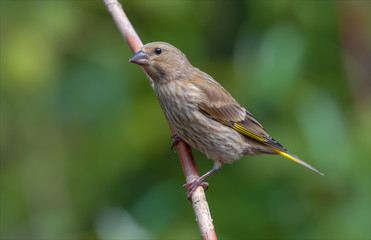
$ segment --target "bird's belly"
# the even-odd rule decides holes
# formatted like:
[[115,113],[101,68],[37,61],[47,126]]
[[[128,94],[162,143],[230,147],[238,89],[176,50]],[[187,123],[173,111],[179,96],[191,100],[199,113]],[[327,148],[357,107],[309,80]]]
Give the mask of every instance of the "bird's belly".
[[183,106],[175,106],[169,107],[165,106],[165,115],[179,137],[192,147],[206,154],[208,158],[223,162],[231,162],[239,159],[242,155],[247,146],[244,135],[243,136],[236,131],[212,119],[208,118],[197,109],[196,109],[191,105],[187,106],[185,103]]

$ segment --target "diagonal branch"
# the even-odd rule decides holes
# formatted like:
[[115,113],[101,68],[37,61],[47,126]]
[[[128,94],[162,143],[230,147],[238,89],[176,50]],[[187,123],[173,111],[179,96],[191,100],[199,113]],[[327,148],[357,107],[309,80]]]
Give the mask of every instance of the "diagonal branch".
[[[124,12],[120,3],[116,0],[103,0],[108,10],[112,16],[116,24],[129,46],[133,53],[140,50],[143,45],[139,37]],[[198,187],[192,196],[192,204],[201,235],[203,240],[212,240],[217,239],[210,213],[209,208],[204,191],[203,187]],[[187,183],[193,182],[194,180],[198,179],[199,175],[190,147],[184,142],[179,142],[177,145],[177,151]],[[153,89],[153,80],[147,75],[148,79]],[[169,125],[172,134],[175,133],[171,126]]]

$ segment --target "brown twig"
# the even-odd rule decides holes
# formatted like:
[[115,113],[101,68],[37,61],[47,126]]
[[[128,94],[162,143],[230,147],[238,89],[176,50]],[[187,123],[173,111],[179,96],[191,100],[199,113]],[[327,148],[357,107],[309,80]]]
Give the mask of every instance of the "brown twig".
[[[204,191],[203,187],[198,187],[192,196],[192,203],[199,229],[203,240],[212,240],[217,239],[214,227],[213,225],[209,208]],[[121,4],[116,0],[103,0],[108,10],[112,16],[116,24],[129,46],[133,52],[137,52],[143,45],[140,39],[123,10]],[[187,183],[192,182],[198,178],[199,174],[190,147],[186,143],[181,141],[177,145],[177,151]],[[147,77],[153,88],[153,82],[148,75]],[[169,125],[171,132],[174,133],[174,129]]]

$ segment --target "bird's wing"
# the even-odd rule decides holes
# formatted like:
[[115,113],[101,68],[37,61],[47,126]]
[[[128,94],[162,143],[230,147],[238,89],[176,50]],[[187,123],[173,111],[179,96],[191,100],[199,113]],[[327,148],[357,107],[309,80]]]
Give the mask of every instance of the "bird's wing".
[[242,106],[218,83],[208,75],[202,72],[196,72],[191,81],[197,88],[201,90],[204,96],[203,100],[198,106],[200,110],[204,115],[225,125],[230,127],[244,135],[254,140],[282,151],[287,151],[266,132],[261,124]]
[[275,152],[296,162],[322,175],[323,174],[294,155],[290,154],[283,146],[276,141],[265,131],[263,127],[254,117],[254,116],[243,107],[219,84],[208,75],[201,72],[199,78],[194,77],[192,83],[193,84],[204,93],[205,98],[198,106],[200,111],[206,116],[223,124],[260,143],[263,144]]
[[260,143],[262,143],[273,150],[273,148],[279,151],[287,152],[287,150],[280,144],[276,141],[268,134],[257,120],[253,117],[251,113],[244,109],[245,111],[245,117],[241,120],[231,118],[229,117],[234,115],[231,112],[235,110],[238,106],[234,105],[228,105],[222,106],[218,108],[212,107],[205,105],[199,105],[199,109],[204,115],[217,121],[227,126],[228,126],[246,136]]

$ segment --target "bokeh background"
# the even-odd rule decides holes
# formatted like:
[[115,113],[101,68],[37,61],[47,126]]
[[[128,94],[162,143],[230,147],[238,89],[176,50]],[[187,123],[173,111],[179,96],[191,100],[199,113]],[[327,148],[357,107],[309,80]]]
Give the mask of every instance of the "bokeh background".
[[[167,41],[181,49],[194,65],[210,74],[218,81],[263,124],[269,133],[291,151],[326,174],[321,176],[287,159],[277,156],[245,157],[209,178],[210,187],[207,196],[218,237],[222,239],[328,239],[361,240],[371,238],[371,169],[370,165],[371,131],[370,83],[371,2],[362,0],[342,1],[253,1],[131,0],[122,4],[143,42]],[[165,119],[150,85],[139,67],[127,61],[132,55],[102,1],[38,1],[0,0],[0,15],[1,136],[0,202],[0,239],[70,240],[161,239],[200,239],[191,205],[186,199],[186,191],[181,186],[185,181],[177,155],[170,150],[170,133]],[[204,173],[212,167],[212,161],[194,150],[200,173]]]

